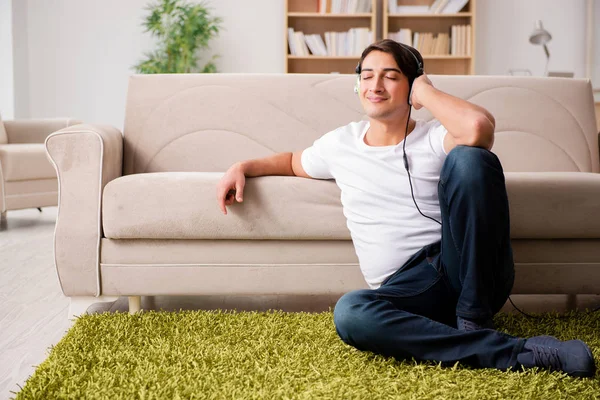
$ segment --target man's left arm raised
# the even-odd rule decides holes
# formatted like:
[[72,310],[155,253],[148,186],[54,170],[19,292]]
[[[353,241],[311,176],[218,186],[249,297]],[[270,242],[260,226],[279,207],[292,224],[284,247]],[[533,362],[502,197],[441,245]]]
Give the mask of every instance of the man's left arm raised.
[[447,153],[457,145],[480,147],[490,150],[494,142],[495,119],[491,113],[485,109],[460,98],[451,95],[435,88],[424,73],[413,82],[412,100],[413,106],[417,110],[423,107],[430,111],[437,120],[447,129],[449,134],[444,138],[444,147]]

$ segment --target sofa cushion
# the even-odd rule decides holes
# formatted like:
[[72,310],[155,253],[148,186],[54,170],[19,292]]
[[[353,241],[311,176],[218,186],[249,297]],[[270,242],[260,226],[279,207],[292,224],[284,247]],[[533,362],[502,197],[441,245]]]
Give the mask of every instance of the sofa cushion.
[[[324,181],[293,177],[271,176],[247,179],[243,203],[236,203],[228,208],[228,215],[221,214],[216,201],[216,186],[223,173],[165,172],[128,175],[111,181],[106,185],[103,196],[103,225],[105,237],[115,239],[253,239],[346,240],[350,238],[341,206],[339,189],[333,181]],[[600,220],[597,216],[600,196],[600,174],[590,173],[549,172],[545,173],[506,173],[506,182],[510,206],[511,234],[512,239],[539,239],[600,238]]]
[[228,207],[228,215],[223,215],[216,202],[216,186],[223,173],[197,172],[163,172],[127,175],[109,182],[104,188],[102,210],[104,235],[108,238],[163,239],[267,239],[346,240],[350,238],[340,203],[340,192],[334,181],[320,181],[290,176],[269,176],[247,179],[244,191],[244,201]]
[[521,239],[593,239],[600,238],[600,218],[598,213],[600,201],[600,174],[596,173],[574,172],[506,172],[505,176],[510,208],[511,230],[511,237]]
[[0,161],[4,178],[7,181],[16,181],[27,180],[56,178],[56,172],[54,167],[49,160],[43,143],[36,143],[34,144],[6,144],[0,145]]

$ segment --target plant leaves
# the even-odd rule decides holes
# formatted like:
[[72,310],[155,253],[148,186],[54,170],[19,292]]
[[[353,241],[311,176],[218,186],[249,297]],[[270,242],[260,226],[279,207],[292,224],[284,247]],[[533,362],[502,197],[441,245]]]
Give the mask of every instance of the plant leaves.
[[153,52],[146,53],[145,58],[133,67],[137,73],[147,74],[158,73],[190,73],[194,72],[211,73],[217,72],[217,68],[214,62],[215,56],[204,67],[197,69],[199,51],[208,49],[210,40],[218,36],[223,20],[219,17],[213,17],[205,3],[191,4],[184,0],[159,0],[146,8],[151,12],[146,18],[142,25],[152,36],[158,38],[157,49]]

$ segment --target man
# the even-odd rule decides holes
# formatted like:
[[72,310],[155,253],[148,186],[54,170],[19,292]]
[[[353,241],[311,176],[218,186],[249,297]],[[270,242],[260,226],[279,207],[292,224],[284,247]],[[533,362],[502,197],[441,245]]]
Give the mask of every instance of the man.
[[[517,338],[494,330],[492,319],[506,301],[513,286],[514,268],[510,238],[509,210],[502,167],[497,157],[490,151],[494,142],[495,119],[487,110],[436,89],[422,71],[423,60],[417,50],[390,40],[383,40],[364,49],[358,67],[357,93],[369,120],[351,123],[324,135],[303,151],[277,154],[270,157],[236,163],[226,173],[217,186],[217,200],[223,213],[235,200],[242,202],[245,177],[268,175],[290,175],[319,179],[334,179],[342,192],[342,203],[362,272],[371,289],[348,292],[337,302],[334,312],[336,331],[344,342],[359,349],[402,359],[410,357],[441,362],[463,362],[476,367],[506,369],[540,367],[563,371],[573,376],[587,377],[595,374],[594,360],[588,345],[578,340],[562,342],[552,337]],[[429,122],[410,119],[411,103],[416,110],[425,107],[435,118]]]

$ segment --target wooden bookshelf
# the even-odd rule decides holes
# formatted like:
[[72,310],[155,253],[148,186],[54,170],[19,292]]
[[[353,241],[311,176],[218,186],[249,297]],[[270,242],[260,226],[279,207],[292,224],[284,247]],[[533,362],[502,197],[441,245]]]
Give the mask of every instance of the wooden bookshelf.
[[[388,39],[391,32],[397,32],[400,28],[410,29],[415,32],[450,33],[451,25],[471,25],[470,44],[470,55],[423,55],[425,73],[436,74],[465,75],[474,74],[475,46],[475,30],[476,0],[469,0],[460,12],[451,14],[390,14],[387,0],[383,0],[382,10],[383,14],[383,37]],[[429,6],[433,0],[389,0],[396,1],[399,6]]]
[[[377,35],[378,30],[384,38],[389,38],[390,32],[396,32],[401,28],[408,28],[415,32],[450,33],[451,25],[471,25],[470,44],[470,55],[423,55],[425,71],[431,74],[455,74],[466,75],[474,73],[475,48],[475,30],[476,0],[470,0],[458,13],[448,14],[415,14],[389,14],[388,1],[395,1],[399,6],[412,5],[429,6],[434,0],[371,0],[371,13],[346,14],[318,13],[319,0],[285,0],[285,22],[284,27],[285,73],[353,73],[360,56],[317,56],[311,55],[303,56],[291,55],[288,42],[288,28],[292,27],[296,32],[301,31],[305,34],[319,34],[324,38],[324,34],[329,31],[340,32],[347,31],[351,28],[368,28],[375,33],[375,40],[381,39]],[[379,9],[382,15],[378,15]]]
[[331,31],[338,32],[345,32],[352,28],[368,28],[373,32],[376,40],[377,24],[377,0],[371,0],[371,13],[346,14],[318,13],[319,0],[285,0],[285,22],[284,26],[285,48],[285,73],[353,73],[360,55],[350,56],[294,56],[290,54],[288,42],[288,27],[293,28],[296,32],[300,31],[306,34],[320,34],[325,41],[325,32]]

